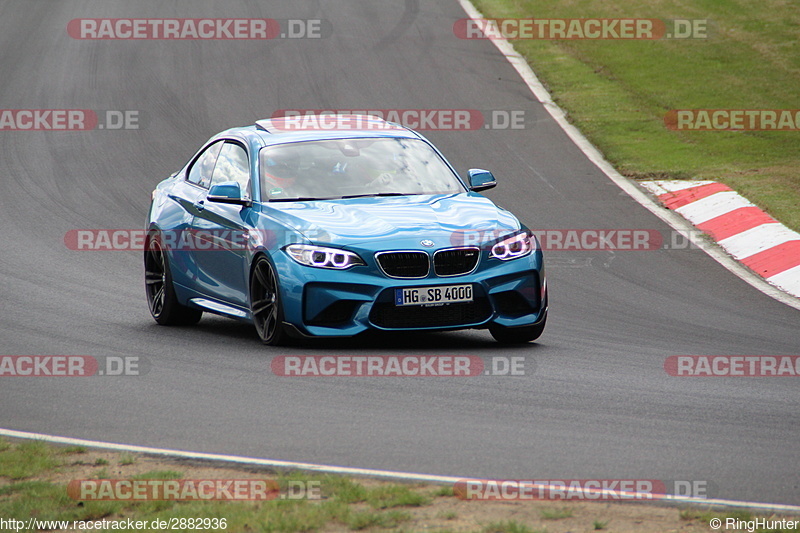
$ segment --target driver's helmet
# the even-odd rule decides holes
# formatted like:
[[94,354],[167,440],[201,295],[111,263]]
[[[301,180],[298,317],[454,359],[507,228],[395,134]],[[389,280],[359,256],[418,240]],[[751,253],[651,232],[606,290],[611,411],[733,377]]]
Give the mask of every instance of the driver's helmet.
[[291,153],[295,150],[290,150],[285,152],[273,152],[265,161],[263,171],[266,179],[276,187],[283,189],[290,189],[296,184],[297,180],[308,173],[314,165],[312,160],[302,157],[301,154]]

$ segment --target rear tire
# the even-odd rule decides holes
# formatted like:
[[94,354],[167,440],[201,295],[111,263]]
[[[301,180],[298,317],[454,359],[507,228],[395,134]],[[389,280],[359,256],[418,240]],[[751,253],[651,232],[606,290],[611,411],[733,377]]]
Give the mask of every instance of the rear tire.
[[203,312],[180,304],[175,293],[166,253],[164,251],[159,236],[153,233],[147,240],[144,254],[145,272],[145,287],[150,313],[159,325],[195,325],[201,318]]
[[252,270],[250,282],[250,289],[251,313],[256,330],[262,342],[267,345],[276,346],[288,344],[290,340],[283,324],[284,317],[277,275],[269,260],[264,256],[259,256],[256,261]]
[[495,325],[489,327],[489,331],[496,341],[502,344],[524,344],[535,340],[540,337],[544,330],[546,322],[546,314],[541,322],[532,326],[516,327],[507,327]]

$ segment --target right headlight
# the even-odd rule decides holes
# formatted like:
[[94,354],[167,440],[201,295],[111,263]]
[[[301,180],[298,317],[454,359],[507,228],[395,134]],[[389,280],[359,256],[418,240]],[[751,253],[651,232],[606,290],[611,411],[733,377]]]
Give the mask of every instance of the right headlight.
[[535,237],[527,231],[523,231],[512,235],[501,240],[492,246],[490,253],[490,257],[496,258],[504,261],[515,259],[526,256],[536,249]]

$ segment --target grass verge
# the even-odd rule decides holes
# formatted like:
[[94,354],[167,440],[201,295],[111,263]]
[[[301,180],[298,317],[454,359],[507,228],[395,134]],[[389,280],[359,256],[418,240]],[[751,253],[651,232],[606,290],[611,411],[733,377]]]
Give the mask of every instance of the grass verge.
[[[552,501],[463,501],[454,496],[452,487],[418,484],[406,484],[293,471],[277,472],[268,469],[91,450],[59,447],[31,441],[11,442],[0,438],[0,520],[68,521],[68,527],[53,526],[42,530],[75,531],[75,521],[105,521],[109,523],[129,520],[150,523],[154,520],[176,522],[170,531],[196,531],[197,527],[180,527],[180,519],[225,519],[225,526],[210,531],[240,532],[435,531],[463,531],[481,533],[560,533],[606,529],[621,533],[644,531],[654,533],[679,530],[683,533],[707,532],[709,519],[729,516],[744,520],[756,518],[749,513],[728,514],[702,509],[681,509],[638,504],[560,501],[555,508]],[[283,495],[285,487],[316,486],[318,498],[278,499],[266,501],[82,501],[71,498],[67,489],[71,480],[134,480],[268,479],[276,481]],[[0,522],[0,530],[16,530],[7,523]],[[138,529],[142,531],[159,531],[162,527]],[[18,531],[31,531],[24,526]]]
[[657,0],[605,0],[475,0],[475,4],[486,18],[610,18],[707,19],[712,30],[707,39],[657,40],[516,40],[512,42],[572,121],[622,174],[637,179],[713,179],[727,184],[789,227],[800,231],[800,131],[675,131],[665,128],[664,117],[668,111],[678,109],[800,109],[800,41],[800,4],[783,0],[764,0],[760,2]]

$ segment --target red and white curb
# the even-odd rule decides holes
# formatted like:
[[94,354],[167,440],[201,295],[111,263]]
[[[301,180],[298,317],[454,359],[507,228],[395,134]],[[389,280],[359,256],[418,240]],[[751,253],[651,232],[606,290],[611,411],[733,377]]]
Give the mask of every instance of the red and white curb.
[[672,180],[640,182],[642,186],[655,195],[663,205],[684,217],[696,227],[714,239],[727,253],[775,286],[796,297],[800,297],[800,234],[786,227],[724,184],[712,181],[687,181]]

